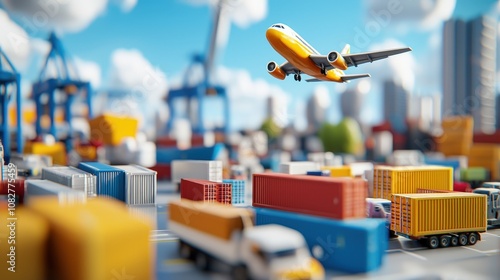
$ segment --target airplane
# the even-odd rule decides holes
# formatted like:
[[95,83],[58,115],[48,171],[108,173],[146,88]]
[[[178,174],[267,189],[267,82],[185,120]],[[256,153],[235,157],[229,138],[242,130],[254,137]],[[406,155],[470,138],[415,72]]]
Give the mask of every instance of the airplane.
[[309,82],[328,81],[341,83],[360,78],[371,77],[368,73],[360,74],[345,75],[343,71],[352,66],[356,67],[361,64],[378,60],[384,59],[390,56],[413,50],[409,47],[353,54],[350,54],[350,46],[348,43],[341,52],[332,51],[326,55],[322,55],[317,51],[292,29],[286,25],[281,23],[276,23],[266,30],[266,38],[274,49],[287,60],[282,64],[278,66],[277,62],[272,61],[267,64],[267,70],[273,77],[283,80],[290,74],[294,74],[294,79],[301,82],[301,74],[304,73],[315,78],[305,80]]

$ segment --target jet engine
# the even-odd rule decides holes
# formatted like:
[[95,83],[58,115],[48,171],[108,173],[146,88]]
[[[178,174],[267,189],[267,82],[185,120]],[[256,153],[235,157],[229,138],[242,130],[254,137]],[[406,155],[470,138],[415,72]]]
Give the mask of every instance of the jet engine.
[[342,55],[335,51],[331,51],[327,56],[328,62],[334,67],[341,70],[346,70],[348,67],[346,62]]
[[267,69],[270,74],[274,77],[281,80],[284,80],[286,76],[286,73],[273,61],[272,61],[267,64]]

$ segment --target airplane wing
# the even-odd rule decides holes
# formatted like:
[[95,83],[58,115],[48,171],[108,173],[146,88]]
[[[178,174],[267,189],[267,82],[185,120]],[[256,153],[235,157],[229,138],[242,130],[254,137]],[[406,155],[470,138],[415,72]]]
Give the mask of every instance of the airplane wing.
[[284,62],[284,63],[279,66],[287,75],[290,74],[294,74],[300,70],[287,61]]
[[390,56],[410,51],[413,49],[406,47],[404,48],[400,48],[381,51],[377,51],[369,52],[354,54],[346,54],[342,55],[344,58],[348,66],[353,66],[357,67],[357,65],[387,58]]
[[[345,60],[348,67],[354,66],[356,67],[360,64],[371,62],[378,60],[384,59],[390,56],[410,51],[413,49],[406,47],[404,48],[400,48],[381,51],[377,51],[361,53],[353,54],[341,54]],[[309,57],[317,66],[323,65],[328,70],[334,68],[328,61],[327,55],[310,55]]]

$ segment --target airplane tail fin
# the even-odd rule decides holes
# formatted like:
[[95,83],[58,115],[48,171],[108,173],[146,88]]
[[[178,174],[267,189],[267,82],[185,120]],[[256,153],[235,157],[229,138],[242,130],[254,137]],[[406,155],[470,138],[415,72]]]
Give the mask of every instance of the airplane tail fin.
[[343,49],[342,48],[341,54],[349,54],[350,52],[350,45],[348,44],[347,43]]

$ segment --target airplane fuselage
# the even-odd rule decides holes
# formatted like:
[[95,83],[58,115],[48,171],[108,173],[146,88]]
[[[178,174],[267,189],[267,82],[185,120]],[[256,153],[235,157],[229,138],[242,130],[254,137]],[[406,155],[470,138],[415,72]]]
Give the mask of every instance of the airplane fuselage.
[[287,30],[273,26],[266,30],[266,37],[272,47],[282,56],[301,72],[296,74],[304,73],[317,79],[327,81],[342,82],[341,76],[344,74],[342,70],[336,69],[326,70],[324,74],[322,73],[322,69],[310,59],[310,55],[318,55],[319,53],[313,48],[309,44],[290,28],[286,26]]

